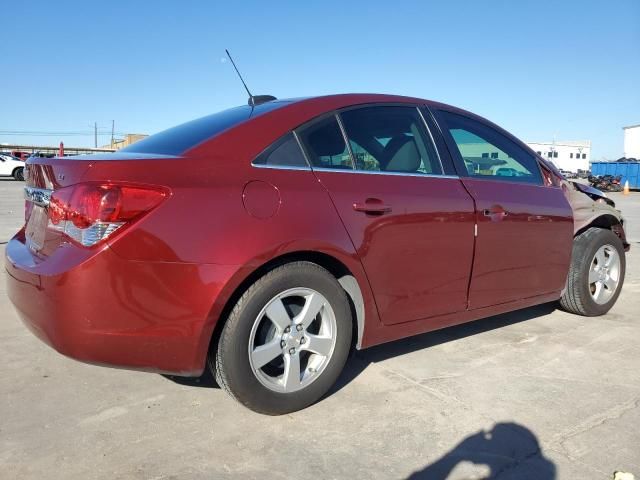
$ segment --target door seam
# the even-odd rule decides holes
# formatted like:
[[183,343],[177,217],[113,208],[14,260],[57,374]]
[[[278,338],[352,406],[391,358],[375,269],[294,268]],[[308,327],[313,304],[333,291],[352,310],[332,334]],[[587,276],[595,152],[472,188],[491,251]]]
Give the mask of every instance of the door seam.
[[[312,168],[311,170],[317,181],[325,191],[334,209],[336,215],[346,234],[350,241],[357,259],[360,264],[368,285],[373,300],[373,304],[376,310],[378,318],[378,324],[384,326],[376,300],[367,271],[362,261],[362,260],[349,231],[344,222],[327,187],[325,186],[320,178]],[[366,315],[363,327],[363,339],[366,328]]]
[[474,268],[475,262],[478,239],[478,221],[479,223],[478,211],[475,197],[473,195],[470,190],[465,183],[461,177],[460,183],[471,199],[473,203],[474,215],[474,225],[473,248],[468,281],[467,287],[466,302],[466,311],[471,310],[470,299],[470,290],[472,282]]

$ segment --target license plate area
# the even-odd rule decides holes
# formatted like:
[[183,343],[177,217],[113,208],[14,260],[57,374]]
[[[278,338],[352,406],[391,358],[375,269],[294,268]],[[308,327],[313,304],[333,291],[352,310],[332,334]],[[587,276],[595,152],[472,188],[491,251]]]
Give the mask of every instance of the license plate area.
[[48,220],[47,210],[43,207],[38,205],[34,205],[29,218],[26,228],[26,242],[29,248],[34,251],[38,251],[43,248],[46,234],[46,231]]

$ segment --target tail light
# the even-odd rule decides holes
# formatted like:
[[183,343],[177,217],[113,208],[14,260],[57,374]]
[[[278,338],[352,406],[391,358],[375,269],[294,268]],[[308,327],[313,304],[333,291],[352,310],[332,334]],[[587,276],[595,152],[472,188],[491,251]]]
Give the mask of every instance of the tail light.
[[168,191],[160,187],[122,185],[109,183],[103,184],[84,183],[55,190],[51,196],[48,209],[48,228],[61,232],[74,241],[84,246],[92,246],[104,240],[118,230],[149,212],[160,204],[168,195]]

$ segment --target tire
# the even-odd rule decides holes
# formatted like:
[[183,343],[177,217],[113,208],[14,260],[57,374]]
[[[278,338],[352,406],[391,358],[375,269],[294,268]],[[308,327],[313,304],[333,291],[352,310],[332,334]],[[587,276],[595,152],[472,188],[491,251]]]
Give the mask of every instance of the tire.
[[[351,347],[352,323],[350,306],[345,292],[334,277],[324,268],[309,262],[294,262],[278,267],[257,280],[240,298],[227,319],[220,336],[214,359],[211,351],[208,364],[219,385],[241,404],[256,412],[271,415],[278,415],[300,410],[318,401],[333,385],[342,371]],[[273,356],[272,361],[264,361]]]
[[24,168],[22,167],[18,167],[13,171],[13,175],[12,175],[16,181],[24,181]]
[[606,314],[616,302],[624,282],[626,263],[624,248],[621,239],[610,230],[592,227],[579,235],[574,240],[572,257],[568,275],[566,290],[560,300],[560,306],[566,311],[585,316],[598,316]]

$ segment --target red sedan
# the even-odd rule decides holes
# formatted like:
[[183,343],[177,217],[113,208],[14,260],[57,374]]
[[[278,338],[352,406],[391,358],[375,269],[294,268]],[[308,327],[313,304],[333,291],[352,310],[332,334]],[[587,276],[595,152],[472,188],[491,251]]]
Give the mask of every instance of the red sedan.
[[617,300],[624,279],[626,243],[622,216],[601,193],[566,181],[558,171],[516,138],[481,117],[444,104],[401,96],[351,94],[292,100],[268,100],[227,110],[169,129],[112,154],[59,158],[32,158],[26,164],[25,225],[6,246],[7,291],[20,316],[33,333],[60,352],[80,361],[196,377],[209,366],[221,386],[246,407],[269,415],[302,409],[321,398],[338,378],[349,351],[557,299],[565,310],[589,316],[605,314]]

